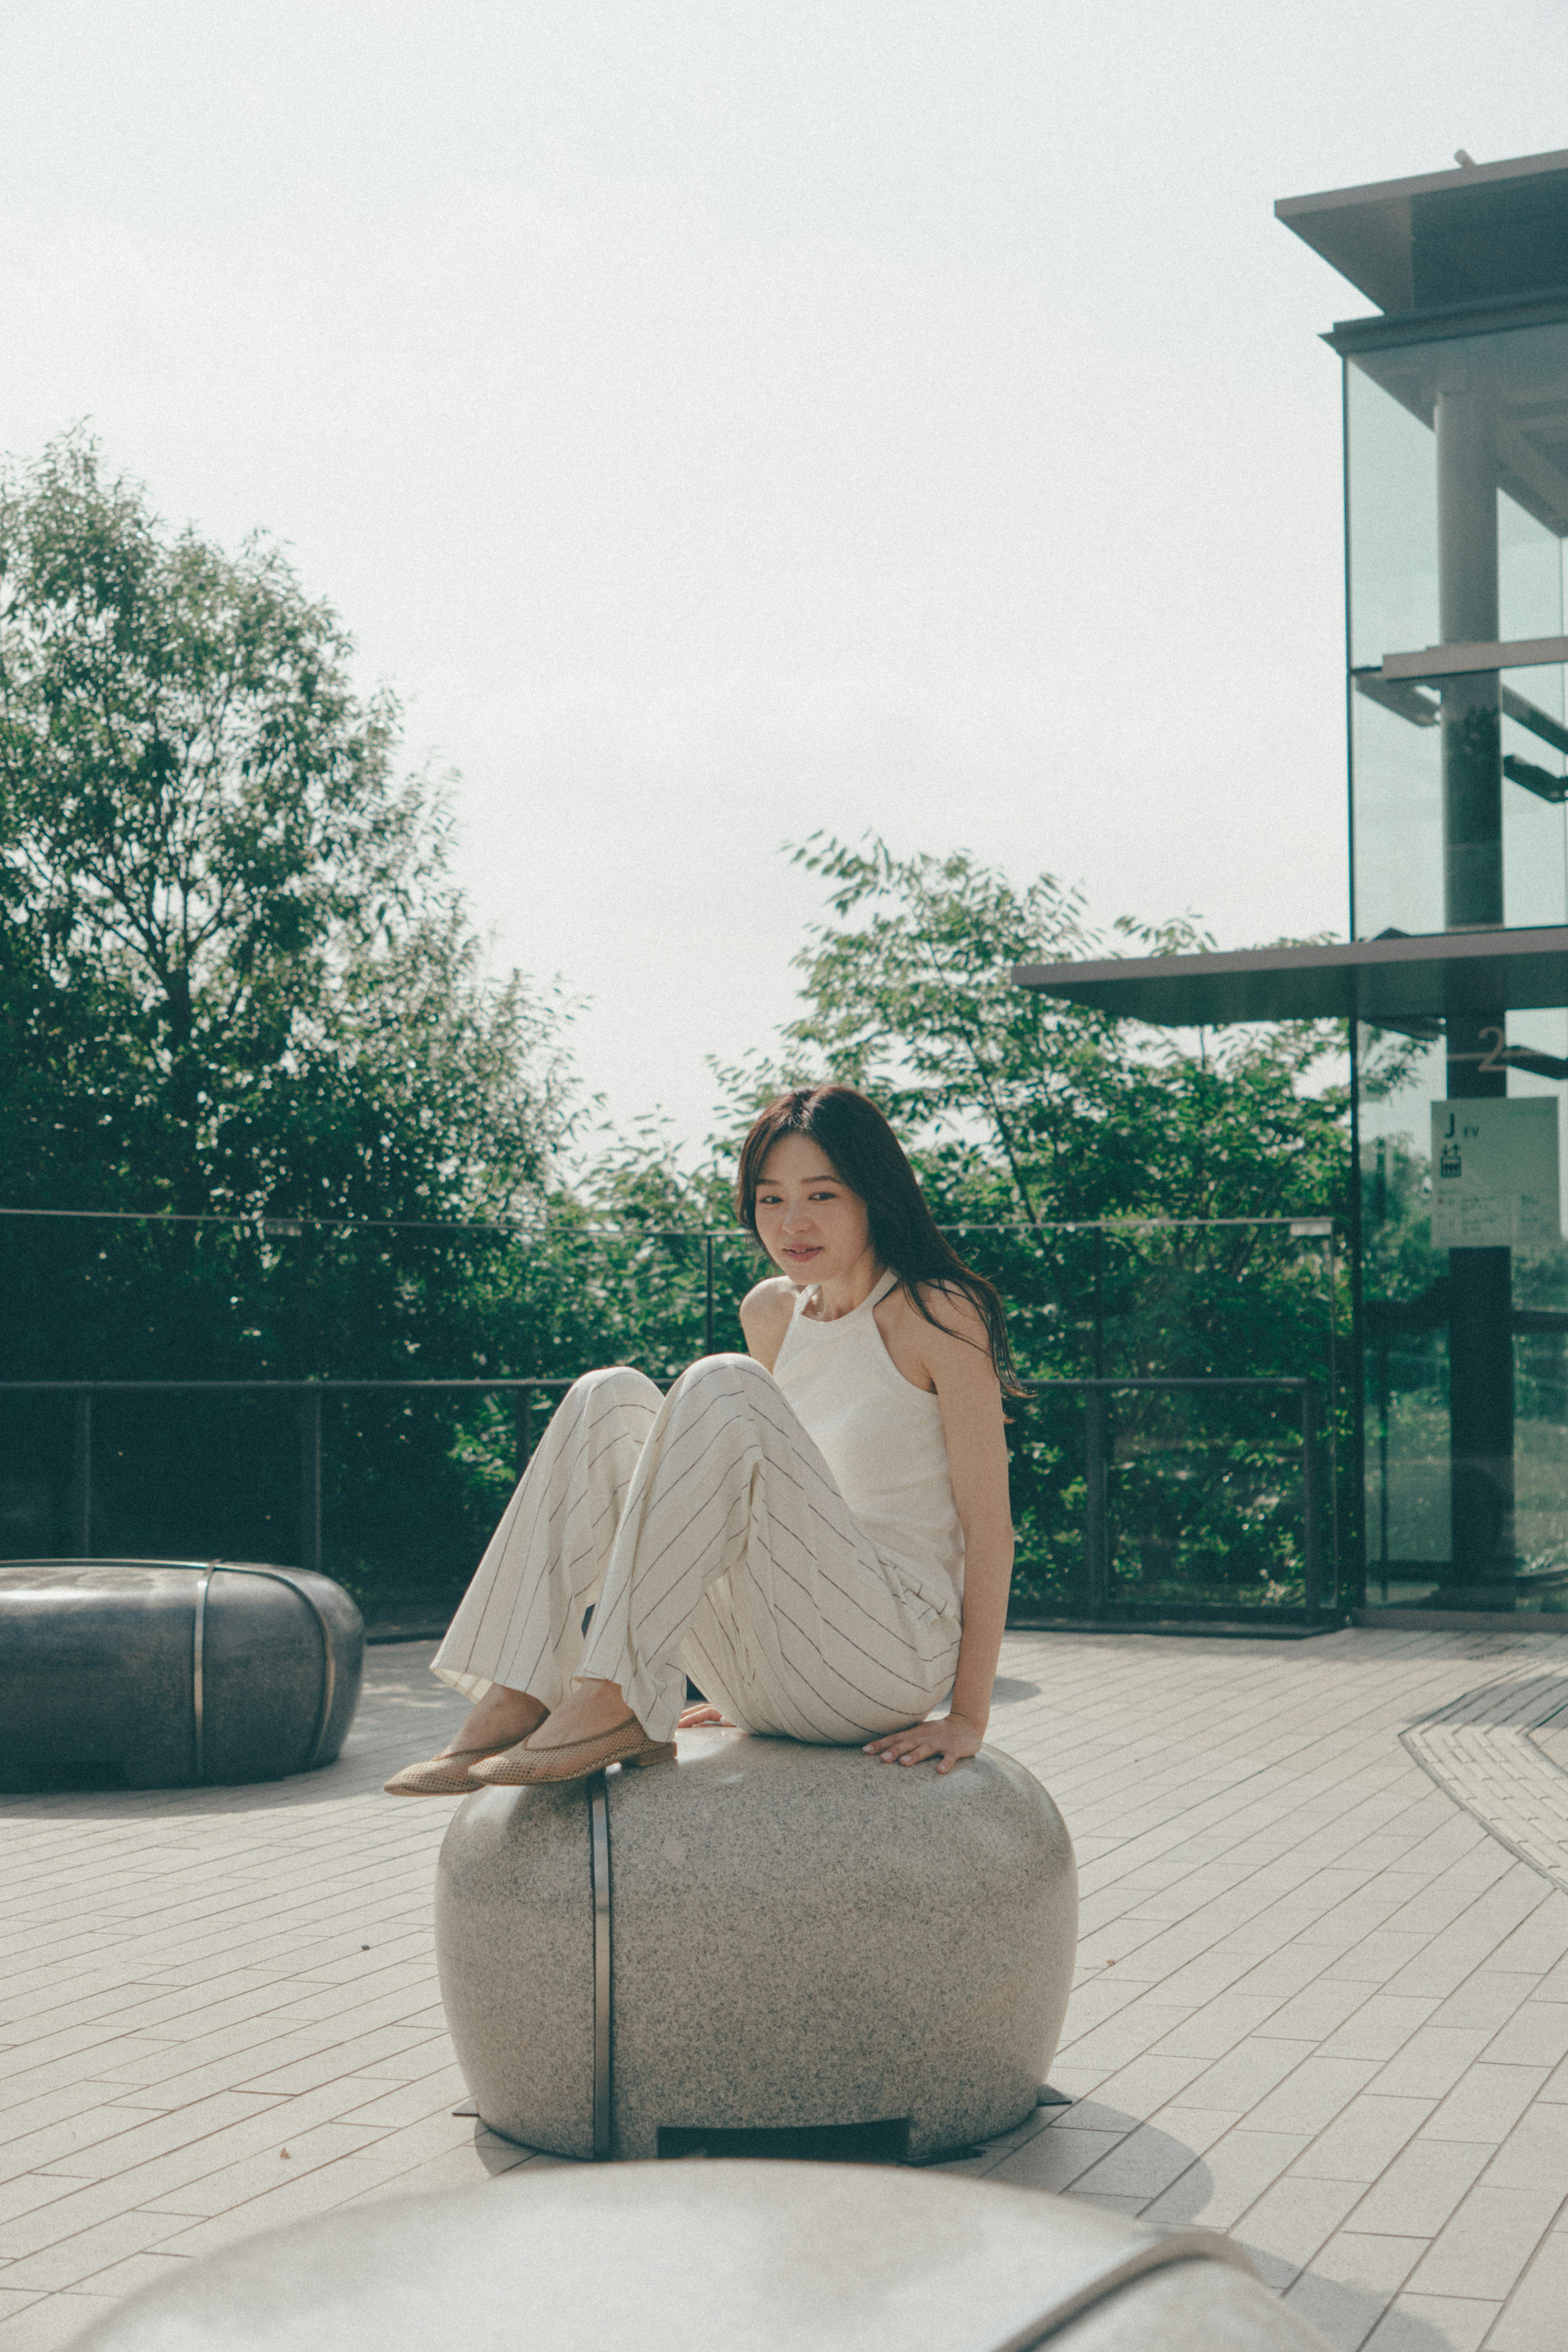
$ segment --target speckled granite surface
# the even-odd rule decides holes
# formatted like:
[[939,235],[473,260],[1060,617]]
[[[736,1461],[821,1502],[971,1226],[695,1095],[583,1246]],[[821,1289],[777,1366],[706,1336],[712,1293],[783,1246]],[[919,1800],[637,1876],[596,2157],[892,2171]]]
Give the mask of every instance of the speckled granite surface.
[[89,2334],[86,2352],[424,2352],[459,2341],[471,2352],[548,2345],[553,2352],[1015,2352],[1046,2334],[1061,2352],[1327,2352],[1321,2336],[1268,2295],[1239,2252],[1213,2231],[1158,2232],[1075,2201],[900,2169],[720,2162],[607,2167],[510,2177],[478,2196],[466,2189],[336,2213],[227,2250],[132,2298]]
[[[880,1765],[860,1753],[716,1730],[683,1734],[676,1766],[609,1776],[613,1931],[613,2154],[653,2158],[661,2128],[758,2129],[908,2120],[910,2154],[926,2157],[1009,2130],[1029,2116],[1062,2026],[1077,1939],[1076,1876],[1070,1838],[1057,1809],[1031,1773],[995,1748],[948,1774]],[[568,2079],[590,2083],[591,2057],[580,2038],[592,1959],[587,1801],[581,1789],[496,1792],[464,1803],[446,1835],[436,1913],[443,1984],[461,2062],[486,2124],[527,2144],[561,2153],[584,2152]]]
[[593,2151],[593,1957],[588,1800],[584,1783],[561,1787],[486,1791],[465,1800],[444,1843],[437,1864],[435,1899],[436,1947],[442,1994],[455,2053],[486,2124],[507,2137],[563,2156],[591,2158]]

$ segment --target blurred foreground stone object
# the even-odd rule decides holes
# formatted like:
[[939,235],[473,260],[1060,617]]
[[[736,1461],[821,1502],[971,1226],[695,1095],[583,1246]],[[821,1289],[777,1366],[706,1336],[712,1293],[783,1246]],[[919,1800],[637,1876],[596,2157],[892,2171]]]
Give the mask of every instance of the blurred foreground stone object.
[[1206,2230],[1159,2231],[1069,2198],[898,2168],[719,2161],[515,2172],[486,2186],[356,2204],[193,2262],[131,2299],[77,2339],[77,2352],[1021,2352],[1048,2339],[1055,2352],[1326,2352],[1322,2339],[1269,2294],[1229,2240]]
[[[1073,1971],[1077,1927],[1076,1868],[1068,1832],[1049,1795],[1026,1769],[992,1747],[947,1773],[882,1764],[852,1749],[707,1729],[680,1734],[677,1763],[565,1785],[488,1790],[465,1800],[449,1826],[438,1864],[435,1916],[442,1993],[459,2064],[486,2124],[504,2137],[563,2156],[641,2158],[684,2154],[930,2156],[1013,2128],[1032,2110],[1060,2035]],[[727,2134],[813,2134],[812,2143],[736,2144]],[[822,2137],[851,2126],[861,2136],[852,2148]]]
[[330,1763],[339,1753],[357,1705],[363,1666],[363,1624],[356,1604],[337,1582],[319,1573],[252,1563],[96,1559],[0,1562],[0,1789],[118,1773],[120,1785],[140,1789],[267,1780]]

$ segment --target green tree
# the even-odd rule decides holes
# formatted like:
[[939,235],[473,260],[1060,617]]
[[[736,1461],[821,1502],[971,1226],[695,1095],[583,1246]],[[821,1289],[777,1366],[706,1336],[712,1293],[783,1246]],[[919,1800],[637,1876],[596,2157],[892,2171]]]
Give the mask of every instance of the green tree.
[[[1022,889],[964,853],[899,859],[880,841],[855,847],[817,836],[795,855],[830,885],[829,912],[799,957],[803,1010],[785,1030],[785,1055],[723,1073],[738,1119],[776,1087],[829,1075],[863,1086],[890,1111],[941,1217],[1007,1298],[1020,1366],[1036,1379],[1327,1373],[1331,1313],[1322,1252],[1291,1239],[1288,1221],[1346,1211],[1348,1090],[1331,1060],[1343,1038],[1331,1024],[1296,1024],[1180,1035],[1071,1006],[1015,985],[1014,965],[1128,952],[1174,952],[1207,944],[1190,923],[1116,922],[1107,937],[1090,927],[1081,898],[1047,875]],[[1123,1590],[1154,1599],[1275,1594],[1298,1587],[1301,1547],[1292,1479],[1296,1438],[1277,1400],[1164,1393],[1118,1400]],[[1066,1598],[1082,1541],[1080,1401],[1050,1397],[1020,1414],[1015,1436],[1015,1497],[1030,1563],[1022,1586],[1041,1601]]]
[[[511,975],[492,981],[448,868],[446,816],[429,779],[399,773],[396,703],[355,690],[350,640],[329,605],[308,597],[278,549],[257,538],[235,555],[159,523],[139,487],[110,476],[91,442],[73,435],[0,482],[0,1196],[10,1208],[163,1211],[167,1221],[118,1225],[0,1220],[5,1370],[14,1377],[278,1377],[509,1370],[517,1319],[512,1223],[539,1214],[571,1108],[559,1007]],[[126,1407],[100,1446],[108,1519],[141,1548],[293,1546],[287,1448],[258,1402],[207,1430],[193,1458],[188,1412]],[[355,1557],[471,1554],[472,1528],[454,1545],[441,1516],[490,1517],[447,1458],[458,1423],[431,1408],[369,1433],[353,1517]],[[277,1536],[245,1534],[220,1499],[273,1479]],[[36,1418],[19,1450],[60,1491],[59,1440]],[[490,1233],[377,1230],[374,1220],[430,1227],[495,1221]]]
[[244,1214],[505,1215],[539,1180],[561,1122],[560,1064],[549,1052],[549,1020],[515,975],[492,987],[446,869],[444,814],[426,781],[396,776],[396,704],[353,690],[350,641],[329,605],[308,600],[277,549],[255,540],[237,556],[159,527],[137,487],[108,478],[93,445],[72,436],[0,487],[0,882],[13,937],[5,961],[7,1178],[11,1187],[55,1195],[66,1166],[79,1202],[137,1183],[141,1205]]
[[1325,1053],[1343,1045],[1330,1024],[1307,1023],[1199,1034],[1196,1049],[1175,1034],[1069,1005],[1014,984],[1013,965],[1125,952],[1174,953],[1212,944],[1187,921],[1148,926],[1122,918],[1105,938],[1088,926],[1081,896],[1044,875],[1022,891],[963,852],[898,860],[881,841],[859,848],[817,838],[795,856],[829,883],[832,921],[819,926],[798,960],[806,1008],[784,1033],[796,1055],[870,1087],[924,1152],[928,1177],[972,1212],[977,1201],[1032,1223],[1124,1215],[1204,1218],[1322,1213],[1343,1201],[1347,1090],[1323,1069]]

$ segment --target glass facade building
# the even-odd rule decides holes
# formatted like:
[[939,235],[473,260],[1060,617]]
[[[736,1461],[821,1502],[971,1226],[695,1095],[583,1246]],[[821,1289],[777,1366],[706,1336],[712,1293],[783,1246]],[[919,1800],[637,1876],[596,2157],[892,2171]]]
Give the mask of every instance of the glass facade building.
[[1333,1016],[1346,1021],[1355,1076],[1351,1234],[1360,1381],[1339,1570],[1342,1601],[1430,1612],[1568,1612],[1568,151],[1282,201],[1276,215],[1377,308],[1325,336],[1343,367],[1352,938],[1343,943],[1089,965],[1019,967],[1019,982],[1104,1011],[1171,1024]]
[[[1530,930],[1568,924],[1568,706],[1565,702],[1564,541],[1568,535],[1568,316],[1544,319],[1539,289],[1478,319],[1468,303],[1405,310],[1334,331],[1343,366],[1353,936]],[[1386,1605],[1511,1611],[1568,1601],[1568,1271],[1560,1193],[1568,1013],[1556,1005],[1517,1008],[1482,985],[1424,1022],[1355,1024],[1362,1223],[1359,1286],[1365,1377],[1365,1559],[1368,1601]],[[1456,1223],[1448,1191],[1478,1195]]]

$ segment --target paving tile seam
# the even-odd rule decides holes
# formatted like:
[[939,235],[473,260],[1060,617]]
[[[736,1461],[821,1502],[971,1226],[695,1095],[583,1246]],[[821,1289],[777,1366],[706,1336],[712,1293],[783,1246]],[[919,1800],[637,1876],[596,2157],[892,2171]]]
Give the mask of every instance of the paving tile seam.
[[[120,2032],[139,2032],[151,2040],[167,2042],[172,2048],[222,2028],[222,2024],[266,2016],[276,2021],[329,2000],[326,2016],[353,2006],[361,1995],[360,1988],[330,1985],[302,1991],[296,1979],[282,1978],[255,1990],[253,1998],[235,1993],[196,2012],[183,2011],[165,1995],[153,2001],[135,2000],[125,2009],[85,2022],[105,2022],[109,2015],[121,2019]],[[180,2015],[207,2014],[207,2009],[235,2012],[234,2019],[214,2019],[188,2035],[158,2033],[154,2029]],[[414,1971],[409,1982],[384,1987],[378,1994],[362,1993],[366,2002],[397,2000],[431,1981],[430,1970]]]
[[[1347,1859],[1366,1847],[1397,1839],[1399,1852],[1416,1852],[1449,1824],[1452,1817],[1445,1812],[1442,1822],[1400,1832],[1396,1825],[1406,1816],[1425,1814],[1437,1801],[1437,1792],[1423,1782],[1397,1793],[1379,1792],[1339,1811],[1302,1841],[1302,1852],[1318,1851],[1318,1858],[1325,1862]],[[1147,1841],[1151,1857],[1176,1868],[1190,1850],[1201,1850],[1203,1860],[1227,1864],[1260,1840],[1213,1829],[1194,1832],[1176,1844]],[[1124,1842],[1118,1853],[1130,1853],[1137,1842]],[[1259,1858],[1264,1859],[1271,1850],[1266,1848]]]
[[[1150,1961],[1159,1945],[1168,1940],[1176,1946],[1201,1932],[1207,1939],[1197,1945],[1193,1957],[1219,1947],[1222,1938],[1246,1928],[1256,1928],[1275,1910],[1291,1917],[1292,1906],[1266,1904],[1258,1909],[1215,1917],[1227,1906],[1216,1906],[1188,1921],[1141,1920],[1132,1914],[1092,1930],[1082,1941],[1092,1958],[1094,1947],[1108,1937],[1122,1946],[1117,1957],[1124,1965],[1130,1960]],[[1492,1890],[1488,1886],[1477,1889],[1446,1926],[1454,1927]],[[1325,1926],[1335,1906],[1330,1906],[1322,1913],[1301,1911],[1300,1916],[1304,1926]],[[1354,1949],[1373,1933],[1389,1931],[1385,1922],[1382,1928],[1354,1937],[1341,1948],[1344,1954]],[[1140,1937],[1121,1931],[1147,1926],[1150,1933]],[[1191,1931],[1184,1939],[1181,1929]]]
[[[260,2137],[246,2133],[242,2125],[230,2129],[252,2143],[214,2165],[208,2159],[202,2168],[191,2168],[192,2148],[177,2148],[145,2158],[123,2175],[97,2179],[43,2173],[29,2177],[47,2192],[0,2221],[0,2241],[14,2233],[19,2221],[31,2221],[29,2252],[64,2242],[134,2210],[156,2210],[159,2199],[190,2189],[257,2160],[262,2150],[287,2143],[290,2129],[298,2139],[336,2122],[336,2116],[319,2111],[297,2116],[287,2129]],[[402,2136],[398,2126],[379,2130],[366,2127],[358,2134],[360,2146],[352,2151],[337,2150],[322,2162],[343,2162],[350,2152],[357,2156]],[[300,2160],[298,2172],[289,2179],[305,2179],[324,2167]]]
[[[1260,1764],[1254,1772],[1234,1776],[1196,1806],[1189,1801],[1172,1804],[1153,1822],[1123,1832],[1127,1849],[1145,1844],[1156,1851],[1155,1842],[1181,1822],[1192,1822],[1194,1832],[1212,1834],[1228,1821],[1237,1840],[1278,1828],[1283,1819],[1300,1817],[1309,1798],[1316,1798],[1326,1807],[1356,1775],[1349,1771],[1312,1790],[1281,1773],[1276,1779],[1273,1766]],[[1276,1801],[1264,1811],[1255,1783],[1267,1781]],[[1386,1737],[1392,1748],[1396,1726],[1390,1725]],[[1075,1809],[1075,1818],[1093,1820],[1094,1816]]]
[[[349,1908],[364,1890],[383,1902],[397,1899],[404,1888],[412,1903],[439,1841],[432,1836],[419,1854],[401,1863],[395,1874],[379,1861],[350,1869],[340,1867],[334,1872],[331,1894],[324,1895],[319,1887],[292,1888],[292,1900],[281,1900],[275,1870],[256,1872],[253,1885],[223,1889],[220,1900],[204,1891],[199,1897],[186,1894],[181,1902],[157,1906],[137,1904],[132,1907],[138,1927],[123,1932],[117,1940],[134,1943],[148,1934],[193,1929],[200,1921],[219,1921],[253,1905],[259,1896],[270,1896],[276,1906],[273,1915],[279,1922],[315,1917],[319,1912]],[[36,1903],[33,1915],[40,1926],[53,1924],[48,1906]],[[95,1889],[95,1913],[99,1919],[119,1916],[106,1907]],[[79,1870],[90,1866],[90,1857],[82,1857],[71,1874],[79,1882]],[[65,1916],[77,1916],[74,1906],[67,1905]],[[109,1935],[107,1925],[97,1931]]]
[[[146,2060],[153,2054],[172,2052],[182,2045],[149,2043],[145,2049],[137,2048],[139,2037],[120,2037],[29,2072],[56,2074],[55,2082],[40,2084],[36,2093],[22,2088],[15,2099],[0,2102],[0,2119],[15,2106],[26,2104],[31,2097],[67,2088],[73,2082],[94,2079],[97,2068]],[[264,2025],[252,2042],[231,2042],[226,2051],[214,2051],[174,2072],[191,2074],[227,2055],[239,2063],[280,2041],[308,2041],[314,2036],[278,2036]],[[352,2046],[355,2042],[370,2038],[364,2035],[340,2036],[325,2031],[311,2050],[298,2050],[296,2054],[301,2059]],[[131,2074],[120,2083],[107,2072],[98,2078],[116,2084],[123,2097],[132,2088],[146,2087],[141,2074]],[[25,2084],[26,2076],[19,2074],[5,2078],[14,2088]],[[58,2074],[58,2069],[77,2069],[81,2071]],[[201,2045],[183,2045],[185,2053]],[[410,2032],[410,2040],[416,2042],[419,2035]],[[119,2049],[121,2042],[129,2046],[123,2053]],[[399,2029],[383,2027],[382,2033]],[[153,2075],[147,2080],[169,2078]]]

